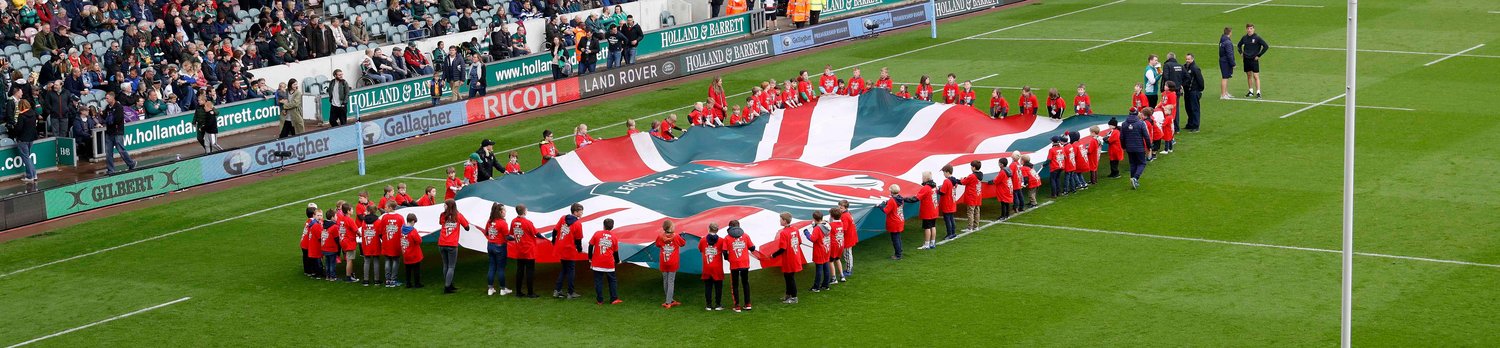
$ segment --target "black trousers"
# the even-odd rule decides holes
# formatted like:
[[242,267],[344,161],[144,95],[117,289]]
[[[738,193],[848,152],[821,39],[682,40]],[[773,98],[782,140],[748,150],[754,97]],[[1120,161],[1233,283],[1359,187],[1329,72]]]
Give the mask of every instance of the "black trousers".
[[411,264],[405,264],[406,275],[405,276],[406,288],[423,287],[421,280],[421,263],[413,263]]
[[278,137],[278,139],[282,138],[286,138],[295,135],[295,129],[294,129],[291,121],[282,121],[282,128]]
[[711,18],[716,18],[720,16],[720,12],[723,2],[721,1],[710,1]]
[[706,307],[713,308],[722,307],[722,302],[723,280],[704,280],[705,286],[705,293]]
[[[517,297],[524,296],[531,296],[535,295],[534,287],[535,279],[535,259],[517,259],[517,269],[515,290]],[[523,296],[522,286],[524,281],[526,291],[525,291]]]
[[1127,156],[1129,160],[1130,168],[1130,174],[1131,178],[1138,179],[1143,173],[1146,167],[1147,161],[1147,156],[1145,152],[1127,152]]
[[1147,97],[1149,106],[1153,108],[1157,105],[1159,95],[1154,95],[1148,94]]
[[348,115],[348,106],[330,106],[330,114],[329,123],[331,127],[335,127],[348,124],[347,114]]
[[819,16],[821,11],[809,11],[810,16],[809,17],[809,25],[815,25],[819,24]]
[[783,273],[786,286],[786,295],[790,297],[797,297],[796,279],[795,279],[796,273]]
[[1116,160],[1111,160],[1110,163],[1110,168],[1111,170],[1109,176],[1112,177],[1118,176],[1119,174],[1118,166],[1120,161]]
[[607,280],[610,302],[619,299],[617,290],[618,286],[617,278],[615,272],[605,272],[595,271],[593,273],[596,295],[596,302],[602,303],[604,302],[603,291]]
[[1200,110],[1202,94],[1200,90],[1195,92],[1188,92],[1184,102],[1186,111],[1188,118],[1185,128],[1192,131],[1197,131],[1200,126]]
[[750,286],[748,278],[748,268],[742,269],[731,269],[731,296],[735,306],[738,307],[751,304],[750,293]]

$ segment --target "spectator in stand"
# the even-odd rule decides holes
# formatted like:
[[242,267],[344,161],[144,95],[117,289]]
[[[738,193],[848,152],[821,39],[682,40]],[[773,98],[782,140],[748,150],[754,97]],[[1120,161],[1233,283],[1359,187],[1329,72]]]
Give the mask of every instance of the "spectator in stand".
[[352,24],[348,26],[348,31],[350,35],[351,45],[357,45],[369,43],[371,40],[370,34],[362,16],[357,15],[352,19]]
[[348,123],[347,117],[348,111],[348,101],[350,89],[341,69],[335,69],[333,73],[333,79],[329,85],[326,94],[330,96],[330,112],[329,123],[330,127],[335,127]]
[[407,67],[413,74],[426,75],[431,75],[433,72],[433,65],[414,45],[409,47],[409,49],[405,50],[403,59]]
[[610,25],[608,29],[608,33],[606,37],[608,54],[606,68],[611,69],[621,66],[622,56],[625,44],[629,39],[620,30],[618,26],[614,25]]
[[645,36],[641,27],[634,21],[633,16],[627,16],[622,31],[626,39],[622,56],[622,64],[635,64],[636,47],[640,44],[640,40]]
[[458,22],[458,27],[460,31],[465,32],[479,29],[476,21],[472,18],[473,12],[473,8],[465,8],[461,17]]

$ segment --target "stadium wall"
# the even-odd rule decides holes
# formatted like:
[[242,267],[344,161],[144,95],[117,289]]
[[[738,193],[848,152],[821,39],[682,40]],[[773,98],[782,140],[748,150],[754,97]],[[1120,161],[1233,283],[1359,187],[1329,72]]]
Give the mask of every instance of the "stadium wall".
[[[568,78],[505,89],[465,101],[412,111],[370,121],[308,133],[291,138],[265,142],[236,149],[58,187],[35,194],[13,196],[0,202],[0,227],[7,229],[177,191],[200,185],[267,171],[280,167],[354,151],[361,145],[374,146],[515,114],[588,98],[756,60],[880,32],[929,23],[945,12],[935,10],[967,0],[948,0],[933,7],[924,3],[831,22],[807,29],[695,50],[641,62],[631,66],[578,78]],[[776,42],[808,36],[810,32],[813,42],[791,49],[777,50]],[[1007,0],[990,5],[946,12],[949,16],[979,11],[1021,0]],[[271,156],[276,151],[289,151],[293,156],[284,159]],[[833,33],[844,32],[819,38],[816,33]]]

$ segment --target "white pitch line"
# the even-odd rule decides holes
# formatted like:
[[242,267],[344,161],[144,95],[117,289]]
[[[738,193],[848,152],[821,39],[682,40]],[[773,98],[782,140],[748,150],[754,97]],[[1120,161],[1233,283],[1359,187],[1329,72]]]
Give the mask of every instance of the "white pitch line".
[[1106,42],[1102,44],[1080,50],[1079,52],[1086,52],[1095,49],[1107,46],[1112,44],[1126,41],[1143,36],[1148,35],[1154,32],[1149,31],[1147,32],[1128,37],[1116,40]]
[[[1069,42],[1106,42],[1111,40],[1105,39],[1061,38],[996,38],[983,37],[967,39],[971,40],[1010,41],[1046,41]],[[1424,52],[1374,49],[1359,49],[1358,52],[1421,55],[1445,56],[1451,54],[1443,52]],[[1129,40],[1121,43],[1155,44],[1182,45],[1217,46],[1217,43],[1163,41],[1155,40]],[[1275,48],[1282,49],[1311,50],[1344,52],[1345,48],[1323,47],[1287,46],[1279,45]],[[1493,59],[1500,58],[1500,55],[1459,54],[1458,57],[1485,58]]]
[[[1258,6],[1271,7],[1282,7],[1305,8],[1322,8],[1325,6],[1319,5],[1307,5],[1285,4],[1261,4]],[[1207,5],[1211,6],[1215,5],[1222,6],[1235,6],[1250,5],[1252,4],[1240,3],[1215,3],[1193,2],[1185,2],[1181,5]]]
[[[1000,224],[1081,232],[1150,238],[1221,244],[1280,249],[1326,253],[1342,253],[1341,250],[1257,243],[1174,236],[1138,233],[1086,228],[1012,222],[1002,222]],[[1463,261],[1376,253],[1362,252],[1354,252],[1355,255],[1370,257],[1462,265],[1495,268],[1500,268],[1500,264],[1491,264]]]
[[190,297],[184,297],[179,299],[149,307],[99,321],[55,333],[12,345],[6,348],[16,348],[34,343],[84,329],[116,320],[125,318],[178,303],[192,299]]
[[972,82],[978,82],[978,81],[998,76],[998,73],[994,74],[992,74],[975,79],[969,81]]
[[1324,105],[1334,100],[1344,97],[1347,93],[1344,93],[1315,104],[1309,105],[1297,110],[1284,115],[1280,116],[1280,118],[1284,119],[1313,108],[1319,106]]
[[[1008,220],[997,220],[988,222],[980,226],[976,229],[967,231],[957,234],[954,238],[942,240],[937,242],[937,245],[947,244],[949,242],[976,232],[981,231],[996,224],[1003,223]],[[1038,205],[1038,206],[1025,210],[1010,217],[1011,218],[1015,218],[1032,211],[1040,209],[1054,203],[1054,200],[1049,200]],[[986,221],[981,219],[980,221]]]
[[[1307,102],[1263,99],[1233,98],[1228,101],[1240,101],[1253,102],[1274,103],[1304,105],[1315,105],[1320,103]],[[1360,105],[1355,108],[1372,109],[1403,111],[1416,111],[1415,109],[1394,107]],[[1337,105],[1323,104],[1322,107],[1343,107],[1343,105]]]
[[915,49],[876,59],[838,69],[843,70],[892,58],[958,42],[986,35],[1004,31],[1046,21],[1070,15],[1088,11],[1125,2],[1127,0],[1116,0],[1116,1],[1052,16],[1002,28],[957,39],[939,43],[928,46]]
[[429,178],[410,176],[401,176],[396,178],[401,179],[422,180],[437,181],[441,181],[446,182],[446,179],[434,178]]
[[1489,14],[1500,14],[1500,11],[1488,11]]
[[1445,56],[1430,62],[1423,65],[1425,66],[1430,66],[1443,61],[1463,54],[1485,46],[1485,44],[1480,44],[1456,53]]
[[1265,0],[1255,3],[1249,4],[1222,12],[1223,13],[1229,13],[1237,11],[1243,9],[1267,3],[1273,0]]

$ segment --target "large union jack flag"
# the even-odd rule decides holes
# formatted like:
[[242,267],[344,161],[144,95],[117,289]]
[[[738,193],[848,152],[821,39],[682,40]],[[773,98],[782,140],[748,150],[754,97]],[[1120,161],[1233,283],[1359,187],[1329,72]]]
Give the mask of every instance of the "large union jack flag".
[[[848,200],[862,240],[883,233],[884,213],[875,207],[888,196],[886,187],[895,184],[908,194],[916,193],[924,170],[939,176],[942,165],[953,164],[958,178],[969,174],[968,162],[978,159],[993,171],[997,159],[1017,151],[1032,157],[1033,163],[1044,164],[1051,137],[1066,131],[1084,131],[1107,120],[1108,116],[1072,117],[1061,121],[1040,117],[1010,117],[997,121],[970,107],[903,99],[881,91],[853,97],[827,96],[797,108],[777,111],[741,127],[693,128],[673,142],[643,134],[603,140],[563,155],[530,172],[468,186],[458,193],[459,211],[475,224],[484,224],[492,202],[505,204],[508,218],[515,218],[514,206],[524,203],[539,231],[550,232],[572,203],[581,203],[586,209],[581,219],[586,241],[609,217],[616,222],[614,231],[624,261],[654,268],[658,251],[651,243],[661,234],[661,222],[670,218],[689,243],[679,251],[682,272],[697,273],[701,270],[696,242],[708,232],[708,224],[715,221],[721,228],[736,219],[765,255],[771,255],[780,212],[791,212],[799,229],[810,223],[812,211],[826,211],[841,200]],[[419,231],[434,231],[441,206],[402,209],[420,215]],[[487,244],[478,226],[461,234],[461,246],[484,253]],[[539,241],[539,262],[558,261],[549,242]],[[775,262],[768,258],[752,261],[752,269]],[[917,213],[913,203],[904,209],[909,218]],[[811,255],[810,245],[804,245],[804,255]]]

